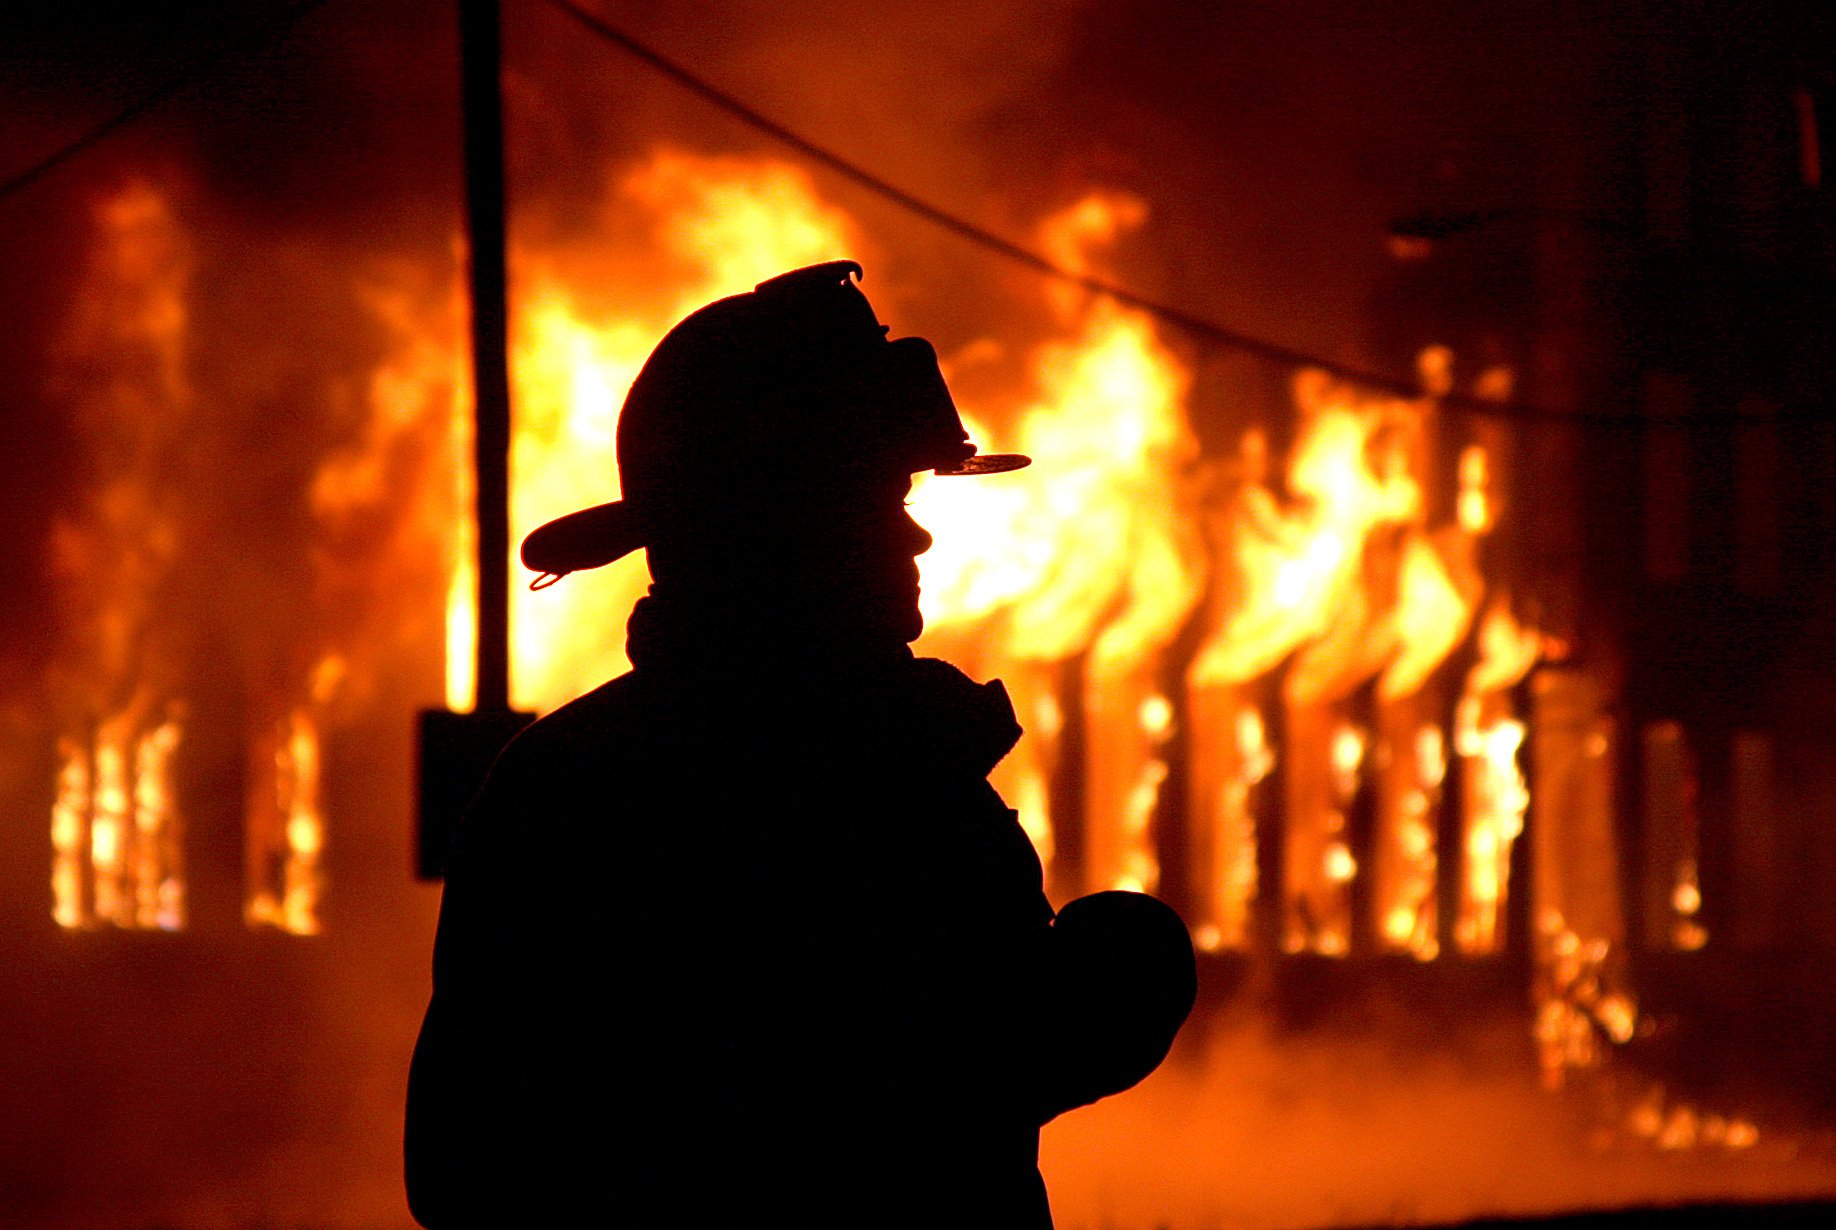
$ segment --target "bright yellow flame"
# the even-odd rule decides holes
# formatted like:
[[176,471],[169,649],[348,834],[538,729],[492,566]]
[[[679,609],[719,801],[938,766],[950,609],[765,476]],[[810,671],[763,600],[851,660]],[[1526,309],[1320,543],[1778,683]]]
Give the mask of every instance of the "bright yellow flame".
[[[914,515],[937,539],[921,560],[924,614],[931,639],[979,631],[990,640],[997,671],[1022,662],[1047,667],[1088,650],[1086,713],[1089,717],[1086,868],[1092,887],[1152,888],[1159,875],[1150,826],[1166,770],[1157,748],[1170,734],[1173,708],[1154,683],[1154,666],[1202,594],[1203,558],[1183,477],[1198,453],[1183,411],[1190,375],[1161,342],[1150,317],[1108,301],[1058,287],[1051,303],[1064,332],[1028,356],[1033,396],[1011,412],[1018,428],[1002,441],[983,424],[965,420],[974,438],[993,448],[1014,447],[1035,459],[1032,469],[984,482],[924,478],[913,492]],[[1141,224],[1146,207],[1130,198],[1095,193],[1045,222],[1040,243],[1076,268],[1087,267],[1092,249]],[[1009,681],[1018,695],[1056,685],[1049,672],[1025,670]],[[1045,731],[1014,757],[1037,771]]]
[[52,814],[51,831],[54,859],[52,880],[54,920],[62,927],[74,928],[83,924],[87,916],[82,888],[85,859],[85,834],[91,790],[89,767],[86,752],[71,739],[59,739],[58,754],[61,763]]
[[1455,712],[1454,746],[1466,763],[1462,803],[1465,857],[1460,910],[1455,929],[1459,950],[1471,954],[1495,952],[1501,941],[1500,923],[1508,889],[1512,846],[1521,833],[1530,801],[1527,782],[1517,758],[1528,731],[1513,714],[1509,690],[1536,664],[1541,638],[1512,619],[1508,598],[1501,594],[1489,604],[1478,633],[1479,658],[1470,671]]
[[[1008,657],[1051,663],[1091,648],[1093,671],[1122,673],[1165,646],[1200,594],[1200,549],[1179,496],[1179,475],[1197,452],[1182,413],[1189,376],[1159,341],[1147,316],[1102,301],[1090,305],[1074,338],[1043,345],[1031,364],[1039,397],[1021,409],[1017,448],[1035,458],[1031,469],[985,482],[924,478],[913,495],[914,516],[936,536],[936,545],[921,558],[926,626],[943,632],[1004,614],[1000,651]],[[969,424],[976,439],[992,438],[979,424]]]
[[143,928],[180,930],[184,922],[184,884],[180,871],[181,852],[176,828],[171,786],[171,758],[181,739],[179,722],[170,719],[140,737],[136,744],[134,773],[136,925]]
[[171,759],[182,735],[176,717],[136,733],[137,716],[126,710],[102,725],[88,746],[71,739],[59,740],[60,770],[52,817],[54,919],[66,928],[111,924],[121,927],[178,930],[184,922],[184,890],[179,835],[171,788]]
[[[553,517],[619,497],[614,447],[618,416],[629,386],[658,339],[682,316],[712,299],[744,291],[785,270],[851,254],[856,247],[854,227],[842,213],[820,201],[806,176],[787,164],[663,151],[618,182],[610,207],[627,212],[636,206],[654,220],[656,241],[679,265],[663,294],[637,287],[610,250],[517,252],[519,290],[513,308],[513,538]],[[625,669],[622,622],[648,582],[640,554],[556,588],[533,594],[518,586],[512,600],[513,700],[520,707],[546,711]],[[469,640],[476,632],[465,613],[449,613],[449,693],[469,693]],[[470,605],[469,586],[456,574],[450,608]],[[591,306],[618,301],[616,314]]]
[[1397,603],[1393,617],[1398,652],[1380,676],[1378,687],[1379,698],[1390,699],[1414,695],[1465,636],[1483,585],[1462,551],[1468,539],[1456,539],[1440,551],[1424,536],[1412,533],[1404,543]]
[[[1220,619],[1195,658],[1190,676],[1196,685],[1246,682],[1267,673],[1297,648],[1317,641],[1361,599],[1359,568],[1367,538],[1379,525],[1407,523],[1419,514],[1422,492],[1399,451],[1399,429],[1418,423],[1424,411],[1418,404],[1365,398],[1310,371],[1296,380],[1295,393],[1303,424],[1288,467],[1287,486],[1297,504],[1285,509],[1260,474],[1263,443],[1259,434],[1245,440],[1244,478],[1225,532],[1226,567],[1231,571]],[[1298,669],[1291,678],[1295,695],[1325,696],[1327,679],[1341,665],[1335,661]]]
[[1462,450],[1458,470],[1457,519],[1462,529],[1473,535],[1487,534],[1494,524],[1489,489],[1490,480],[1488,455],[1481,446],[1473,445]]
[[1432,724],[1418,726],[1409,738],[1391,726],[1390,764],[1380,765],[1378,780],[1388,797],[1374,865],[1381,942],[1386,947],[1406,951],[1418,960],[1429,961],[1439,955],[1437,890],[1438,866],[1435,828],[1440,787],[1446,771],[1445,747],[1441,728]]
[[472,518],[466,518],[457,533],[446,607],[445,695],[447,708],[455,712],[469,712],[475,704],[476,686],[477,615],[476,610],[477,571],[474,556],[475,527]]
[[1163,695],[1156,693],[1141,703],[1137,722],[1142,732],[1155,741],[1163,741],[1171,736],[1174,717],[1171,702]]
[[1346,800],[1356,793],[1358,773],[1363,762],[1366,748],[1365,736],[1356,728],[1349,725],[1340,725],[1334,732],[1331,747],[1331,764],[1340,797]]

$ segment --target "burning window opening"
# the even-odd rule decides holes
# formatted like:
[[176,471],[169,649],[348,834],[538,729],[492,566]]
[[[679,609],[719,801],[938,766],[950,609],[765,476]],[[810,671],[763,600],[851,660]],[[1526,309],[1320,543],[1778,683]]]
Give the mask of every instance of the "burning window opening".
[[125,713],[99,727],[91,739],[61,738],[57,749],[61,767],[51,816],[53,917],[68,930],[103,926],[174,931],[184,927],[186,903],[181,824],[174,808],[170,763],[183,735],[180,721],[173,715],[149,729],[138,729],[131,715]]
[[246,853],[244,920],[251,926],[270,926],[299,936],[319,933],[318,907],[322,884],[319,859],[325,834],[321,804],[320,731],[312,713],[301,707],[276,723],[267,739],[257,739],[253,745]]

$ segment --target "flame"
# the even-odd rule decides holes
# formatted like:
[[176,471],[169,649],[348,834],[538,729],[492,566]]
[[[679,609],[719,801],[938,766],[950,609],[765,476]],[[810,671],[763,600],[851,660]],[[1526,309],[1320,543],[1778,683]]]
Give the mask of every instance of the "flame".
[[[1200,914],[1195,926],[1195,940],[1208,951],[1248,947],[1251,937],[1251,909],[1258,889],[1257,832],[1254,791],[1276,766],[1261,713],[1231,690],[1193,692],[1195,749],[1198,753],[1192,766],[1194,803],[1194,879],[1201,887]],[[1220,730],[1230,734],[1221,740],[1206,735]]]
[[1484,585],[1471,561],[1472,538],[1458,531],[1435,538],[1417,533],[1408,534],[1404,542],[1396,603],[1391,623],[1398,648],[1378,680],[1378,698],[1387,700],[1414,695],[1466,635]]
[[1477,535],[1488,533],[1495,523],[1495,513],[1489,493],[1490,479],[1490,464],[1487,451],[1479,445],[1470,445],[1462,451],[1458,468],[1457,520],[1461,528],[1470,534]]
[[[1297,505],[1287,510],[1266,484],[1266,441],[1259,431],[1246,434],[1240,445],[1240,489],[1231,499],[1220,551],[1225,567],[1217,621],[1192,664],[1191,681],[1196,686],[1247,682],[1268,672],[1299,647],[1316,645],[1333,627],[1353,624],[1346,612],[1364,612],[1369,604],[1358,583],[1365,542],[1379,526],[1402,524],[1420,512],[1422,491],[1401,456],[1398,429],[1418,421],[1422,410],[1415,404],[1365,398],[1314,371],[1297,377],[1294,390],[1303,425],[1287,471],[1287,486]],[[1336,643],[1309,665],[1302,665],[1290,676],[1289,689],[1296,697],[1317,698],[1332,690],[1327,677],[1341,674],[1343,648]]]
[[276,724],[266,754],[268,762],[256,767],[265,797],[252,807],[248,848],[250,889],[244,904],[245,921],[252,926],[271,926],[296,935],[315,935],[321,930],[318,909],[323,886],[320,861],[324,837],[324,821],[321,805],[321,754],[319,726],[310,709],[300,706]]
[[84,847],[91,783],[87,758],[76,742],[66,736],[58,741],[59,770],[51,820],[53,855],[52,887],[54,920],[63,928],[76,928],[83,924],[88,915],[82,892],[86,860]]
[[[943,632],[1004,616],[996,635],[1003,657],[1053,663],[1092,648],[1098,669],[1119,673],[1163,645],[1199,595],[1199,549],[1180,499],[1179,474],[1197,455],[1182,409],[1191,376],[1160,341],[1151,318],[1108,300],[1059,301],[1075,333],[1046,343],[1031,356],[1030,379],[1039,394],[1019,408],[1016,447],[1034,458],[1034,467],[992,483],[921,477],[912,496],[915,517],[932,530],[937,542],[921,559],[926,627]],[[1140,214],[1128,198],[1089,197],[1045,225],[1046,247],[1064,246],[1066,235],[1109,234]],[[965,418],[975,439],[992,439],[987,427]]]
[[[1162,751],[1174,734],[1176,711],[1156,680],[1158,660],[1203,592],[1202,553],[1185,478],[1198,453],[1183,410],[1191,375],[1161,342],[1151,317],[1103,299],[1055,286],[1048,301],[1065,334],[1039,345],[1027,362],[1034,395],[1019,405],[1012,445],[1035,458],[1033,468],[985,484],[924,478],[913,491],[914,516],[934,533],[936,544],[921,560],[924,611],[931,641],[978,633],[991,641],[994,670],[1005,675],[1023,712],[1040,706],[1062,677],[1049,667],[1087,653],[1083,705],[1088,724],[1084,887],[1152,889],[1160,876],[1152,829],[1168,767]],[[1092,250],[1140,226],[1147,209],[1135,198],[1097,192],[1045,221],[1040,245],[1074,268],[1088,268]],[[1045,800],[1051,736],[1038,731],[1000,768],[997,783]],[[1037,843],[1050,847],[1052,819],[1044,813],[1029,820]],[[995,440],[985,425],[966,421],[977,440]]]
[[[513,539],[558,515],[619,498],[615,448],[618,415],[628,388],[659,337],[680,318],[714,298],[741,292],[780,272],[859,250],[855,230],[846,215],[820,201],[806,175],[788,164],[661,151],[618,181],[609,193],[608,213],[640,211],[651,223],[656,247],[672,264],[667,276],[647,278],[622,265],[610,248],[516,245],[511,364],[514,414],[511,451]],[[531,594],[519,587],[512,598],[512,699],[517,706],[545,712],[625,669],[622,621],[648,583],[640,556],[632,556],[560,590]],[[471,707],[476,626],[472,548],[474,532],[469,487],[454,494],[458,513],[447,601],[447,701],[456,710]],[[455,457],[469,457],[470,405],[454,399],[450,435]]]
[[1437,889],[1438,864],[1435,825],[1447,765],[1443,732],[1439,726],[1430,724],[1416,728],[1412,738],[1394,740],[1404,746],[1393,749],[1393,762],[1385,778],[1400,777],[1393,789],[1396,805],[1378,849],[1381,892],[1380,939],[1385,945],[1427,962],[1439,955]]
[[445,636],[445,696],[447,708],[455,712],[469,712],[475,705],[476,686],[477,615],[476,608],[477,576],[475,557],[476,518],[462,518],[455,532],[446,605]]
[[172,491],[160,483],[170,451],[183,439],[194,398],[186,374],[191,247],[167,197],[148,183],[135,181],[101,202],[95,213],[96,238],[69,329],[60,344],[61,388],[94,443],[95,486],[83,506],[53,527],[52,556],[68,640],[61,669],[59,772],[51,816],[53,917],[63,927],[179,928],[185,912],[180,820],[171,787],[171,761],[181,739],[182,706],[163,680],[166,630],[158,620],[160,594],[181,547]]
[[[1424,490],[1435,398],[1452,386],[1452,355],[1443,348],[1429,348],[1418,364],[1427,398],[1412,400],[1368,396],[1316,372],[1302,372],[1293,385],[1301,427],[1285,471],[1286,501],[1273,490],[1266,434],[1258,427],[1241,435],[1235,460],[1210,471],[1215,512],[1207,519],[1216,562],[1207,632],[1187,675],[1195,712],[1230,713],[1202,698],[1250,686],[1288,663],[1280,688],[1289,709],[1286,947],[1341,952],[1350,949],[1348,885],[1361,869],[1340,835],[1368,758],[1367,737],[1346,720],[1350,698],[1364,682],[1376,676],[1378,765],[1374,845],[1378,942],[1428,960],[1437,954],[1435,835],[1445,761],[1443,730],[1416,713],[1432,701],[1416,699],[1466,635],[1485,589],[1476,562],[1476,539],[1495,524],[1487,451],[1476,444],[1462,451],[1455,523],[1428,527]],[[1215,833],[1239,792],[1199,789],[1196,829]],[[1217,750],[1224,738],[1217,730],[1200,732],[1198,746]],[[1507,377],[1495,371],[1485,377],[1487,391],[1503,389]]]
[[1608,1043],[1622,1044],[1634,1037],[1639,1017],[1636,1002],[1630,994],[1616,987],[1616,978],[1607,963],[1613,947],[1605,938],[1582,939],[1556,910],[1546,910],[1540,920],[1543,984],[1533,1029],[1545,1088],[1562,1089],[1570,1072],[1598,1067],[1604,1060]]
[[1507,597],[1501,594],[1489,604],[1478,633],[1479,658],[1470,670],[1455,715],[1455,750],[1465,763],[1462,809],[1464,864],[1460,909],[1454,932],[1461,952],[1480,955],[1497,951],[1501,943],[1501,919],[1508,888],[1512,846],[1522,831],[1530,800],[1527,781],[1517,759],[1527,733],[1525,724],[1515,716],[1509,692],[1539,660],[1541,637],[1515,622]]
[[90,742],[66,737],[59,741],[60,768],[52,813],[53,915],[61,927],[76,928],[107,924],[131,928],[178,930],[184,925],[185,902],[182,855],[171,790],[171,761],[183,733],[176,716],[145,730],[134,714],[128,711],[103,724]]

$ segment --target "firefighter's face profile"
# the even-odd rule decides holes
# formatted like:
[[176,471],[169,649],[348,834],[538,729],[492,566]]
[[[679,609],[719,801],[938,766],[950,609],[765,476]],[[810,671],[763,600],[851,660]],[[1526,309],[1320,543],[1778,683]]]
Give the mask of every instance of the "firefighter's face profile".
[[837,489],[812,491],[785,504],[782,521],[773,529],[778,540],[772,553],[787,569],[784,582],[806,590],[815,608],[842,633],[872,638],[896,637],[901,644],[916,639],[923,627],[917,558],[933,544],[932,536],[914,520],[907,505],[911,487],[910,475],[893,473]]

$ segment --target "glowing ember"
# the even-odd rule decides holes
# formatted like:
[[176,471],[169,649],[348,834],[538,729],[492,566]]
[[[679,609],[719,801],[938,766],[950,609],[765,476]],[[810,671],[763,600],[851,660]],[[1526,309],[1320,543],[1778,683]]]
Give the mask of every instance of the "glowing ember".
[[1707,932],[1696,917],[1702,902],[1694,858],[1681,860],[1676,869],[1676,882],[1671,897],[1671,904],[1676,916],[1672,924],[1672,939],[1676,948],[1685,951],[1693,951],[1704,946],[1708,938]]
[[1709,939],[1700,915],[1704,900],[1697,871],[1702,821],[1699,811],[1699,776],[1697,750],[1682,722],[1665,719],[1646,724],[1643,733],[1643,828],[1647,868],[1642,899],[1647,943],[1689,952],[1702,947]]
[[1638,1018],[1636,1001],[1620,987],[1607,963],[1613,947],[1604,939],[1583,940],[1556,911],[1549,911],[1538,921],[1546,959],[1540,971],[1543,981],[1533,1033],[1538,1045],[1541,1074],[1546,1088],[1562,1089],[1572,1071],[1594,1068],[1602,1064],[1609,1044],[1623,1044],[1634,1035]]

